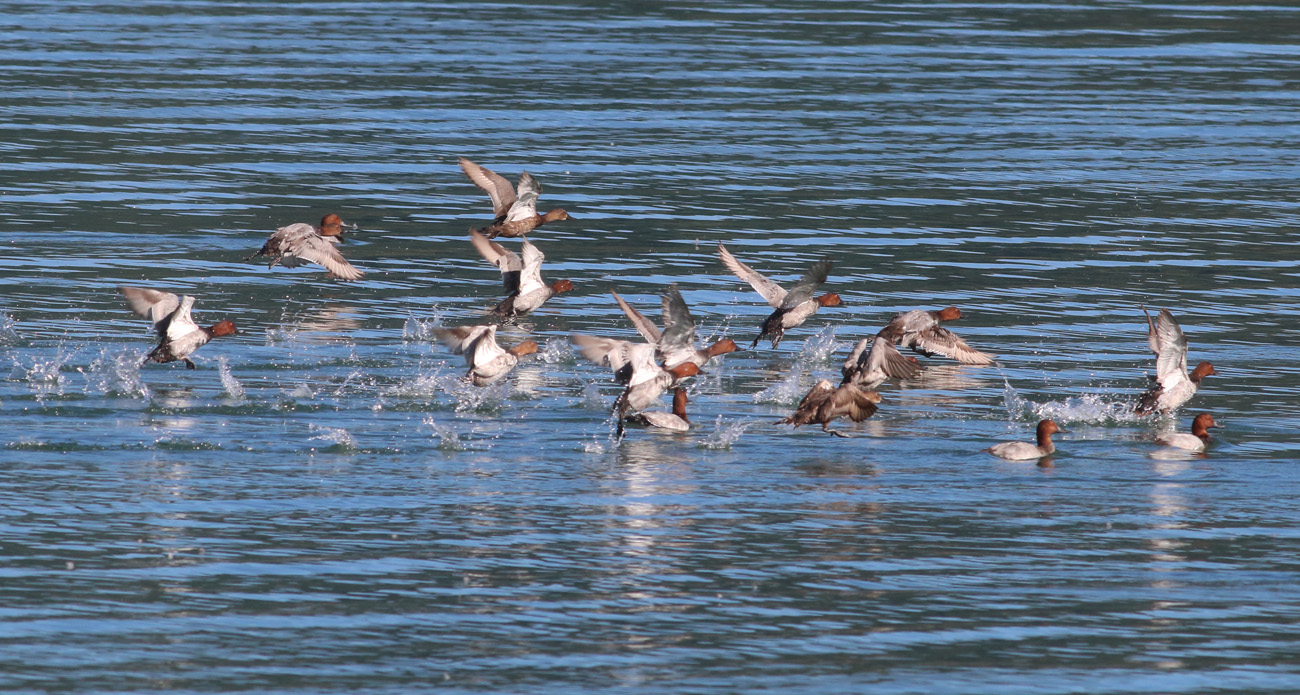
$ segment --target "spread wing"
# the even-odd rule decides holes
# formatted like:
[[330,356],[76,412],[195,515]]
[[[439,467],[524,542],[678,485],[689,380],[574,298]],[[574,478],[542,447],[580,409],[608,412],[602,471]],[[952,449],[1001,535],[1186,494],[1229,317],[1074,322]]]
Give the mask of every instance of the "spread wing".
[[302,239],[292,250],[293,255],[326,268],[330,275],[339,279],[348,281],[360,279],[365,274],[353,266],[343,257],[332,240],[314,235]]
[[524,171],[519,182],[517,198],[509,208],[505,222],[513,222],[537,217],[536,207],[538,198],[542,190],[541,185],[529,174]]
[[499,217],[505,215],[516,201],[516,195],[514,187],[503,177],[461,156],[458,161],[461,168],[472,182],[490,195],[493,206],[494,216]]
[[913,347],[923,353],[929,355],[936,354],[951,358],[965,364],[976,365],[984,365],[993,364],[995,359],[993,355],[973,349],[962,339],[954,333],[936,324],[918,333]]
[[657,343],[660,341],[661,333],[654,323],[628,304],[618,293],[611,290],[611,293],[622,310],[632,323],[641,336],[651,343]]
[[451,328],[438,328],[433,331],[435,338],[446,345],[456,354],[462,354],[470,350],[475,343],[485,335],[492,335],[495,331],[495,325],[483,325],[481,326],[463,326]]
[[541,265],[545,258],[544,254],[535,246],[525,239],[522,243],[522,271],[519,277],[519,294],[524,295],[540,290],[545,290],[546,286],[542,279],[541,272]]
[[119,286],[119,291],[126,298],[129,308],[138,315],[148,317],[155,327],[174,312],[181,304],[180,298],[175,294],[149,289],[126,286]]
[[525,265],[518,255],[494,241],[475,231],[471,231],[470,238],[473,245],[483,258],[498,268],[502,275],[503,284],[508,294],[514,294],[519,291],[521,275]]
[[629,388],[652,380],[665,373],[655,360],[655,346],[645,343],[624,343],[623,350],[624,355],[631,367],[631,373],[628,383]]
[[496,324],[476,326],[464,326],[447,329],[440,328],[434,330],[435,337],[449,347],[457,354],[465,354],[467,365],[474,366],[487,364],[505,352],[495,341]]
[[821,380],[811,388],[809,392],[801,400],[793,414],[782,420],[780,422],[797,426],[812,423],[822,405],[826,403],[836,389],[828,380]]
[[626,341],[591,336],[579,334],[570,335],[571,342],[579,349],[579,353],[586,359],[598,365],[610,367],[613,371],[618,372],[628,365],[629,361],[626,348],[630,344]]
[[1161,309],[1153,325],[1148,313],[1147,317],[1149,325],[1148,344],[1157,356],[1157,380],[1163,384],[1167,378],[1176,373],[1185,378],[1187,371],[1187,341],[1184,334],[1172,315],[1167,309]]
[[664,329],[659,342],[659,347],[665,358],[665,364],[674,364],[693,358],[695,354],[695,322],[676,285],[672,284],[662,296],[662,313]]
[[874,339],[861,339],[842,368],[846,381],[861,383],[865,381],[882,380],[886,377],[900,379],[911,378],[922,370],[921,366],[901,355],[892,342],[886,338],[878,335]]
[[806,301],[811,300],[815,292],[827,279],[832,263],[824,260],[816,262],[792,288],[786,295],[778,308],[791,309]]
[[191,310],[195,300],[193,296],[185,295],[181,300],[180,304],[158,327],[160,334],[164,335],[167,343],[175,343],[189,338],[196,333],[202,333],[202,329],[192,320]]
[[824,422],[835,417],[847,417],[855,422],[861,422],[874,414],[877,410],[876,404],[881,400],[878,393],[863,388],[855,384],[847,384],[835,389],[820,407]]
[[738,260],[729,252],[725,248],[720,241],[718,248],[719,257],[724,265],[735,275],[749,284],[774,308],[782,308],[787,292],[777,284]]

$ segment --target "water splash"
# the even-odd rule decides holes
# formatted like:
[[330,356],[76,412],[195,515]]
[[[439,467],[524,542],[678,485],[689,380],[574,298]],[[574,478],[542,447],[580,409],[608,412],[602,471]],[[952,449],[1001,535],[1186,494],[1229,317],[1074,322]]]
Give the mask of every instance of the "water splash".
[[480,411],[500,411],[511,394],[511,386],[509,380],[503,380],[486,387],[477,387],[462,376],[445,375],[438,381],[443,390],[456,400],[455,412]]
[[309,400],[315,397],[314,391],[306,383],[302,383],[290,390],[285,390],[284,393],[288,397],[299,400]]
[[599,385],[595,382],[588,382],[584,384],[579,402],[580,407],[589,410],[607,411],[612,407],[612,403],[606,400],[602,394]]
[[433,400],[439,392],[446,376],[441,366],[436,367],[431,371],[425,371],[422,364],[415,376],[392,386],[384,390],[384,395],[399,398]]
[[54,356],[48,359],[35,358],[29,365],[21,361],[14,355],[12,359],[14,365],[8,378],[15,381],[24,381],[43,392],[53,392],[61,396],[66,380],[62,373],[62,368],[70,358],[72,353],[60,344]]
[[716,450],[730,449],[743,435],[748,428],[756,423],[752,421],[725,421],[720,414],[715,421],[714,431],[708,435],[696,445],[701,448]]
[[231,398],[241,400],[245,398],[245,389],[239,381],[232,374],[226,357],[222,356],[217,358],[218,368],[218,374],[226,394]]
[[[358,450],[357,444],[354,438],[346,429],[310,424],[310,431],[315,432],[308,440],[313,441],[329,442],[329,446],[324,447],[319,451],[335,453],[343,453],[354,452]],[[313,451],[318,450],[313,446]]]
[[433,433],[439,440],[438,449],[445,451],[465,451],[469,448],[460,438],[459,434],[452,426],[440,424],[431,417],[427,417],[423,419],[423,424],[431,429]]
[[282,346],[288,344],[296,343],[298,338],[298,332],[296,327],[292,326],[282,326],[279,328],[268,328],[265,330],[266,346],[271,347]]
[[16,330],[16,325],[17,321],[9,314],[4,312],[0,312],[0,345],[13,345],[19,343],[19,337]]
[[139,353],[133,350],[124,350],[112,351],[107,348],[102,348],[98,357],[90,361],[86,368],[77,368],[87,382],[86,393],[146,398],[150,397],[150,390],[143,380],[141,371],[142,359]]
[[755,393],[751,399],[756,403],[765,403],[781,405],[797,405],[810,387],[804,378],[803,370],[796,364],[790,373],[781,380]]
[[796,358],[796,362],[809,365],[825,363],[829,361],[834,354],[843,350],[846,346],[835,339],[836,326],[828,325],[806,340],[800,350]]
[[1133,402],[1122,400],[1106,400],[1106,394],[1091,393],[1058,401],[1037,403],[1021,396],[1016,389],[1004,380],[1004,401],[1010,420],[1026,419],[1036,421],[1049,418],[1061,424],[1102,424],[1143,422],[1146,418],[1135,413]]
[[560,338],[553,338],[546,341],[544,345],[537,355],[538,359],[547,364],[574,363],[574,354],[571,346],[568,340]]
[[403,340],[409,342],[428,342],[434,339],[434,329],[442,327],[442,315],[436,306],[432,308],[430,318],[420,318],[413,315],[409,316],[403,325]]

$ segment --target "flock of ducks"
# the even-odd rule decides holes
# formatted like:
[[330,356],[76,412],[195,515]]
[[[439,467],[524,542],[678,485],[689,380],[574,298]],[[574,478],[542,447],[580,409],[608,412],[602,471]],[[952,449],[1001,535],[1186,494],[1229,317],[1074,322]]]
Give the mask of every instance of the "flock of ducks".
[[[470,242],[482,257],[499,270],[507,297],[491,310],[489,323],[434,329],[435,337],[467,361],[469,382],[482,388],[505,378],[524,356],[538,352],[538,345],[529,339],[504,349],[497,341],[498,321],[517,318],[536,310],[555,295],[574,289],[569,279],[545,283],[540,270],[545,257],[524,235],[545,224],[572,219],[564,209],[537,213],[541,185],[525,171],[515,187],[502,176],[463,157],[458,164],[471,181],[490,195],[495,219],[488,225],[470,231]],[[662,293],[661,328],[613,291],[613,298],[645,342],[573,334],[569,339],[585,359],[610,369],[624,389],[612,405],[620,439],[628,422],[677,431],[690,429],[684,381],[701,373],[701,368],[717,357],[741,349],[728,337],[701,349],[696,343],[694,318],[675,284]],[[875,388],[888,379],[913,379],[925,367],[897,349],[902,346],[927,357],[946,357],[968,365],[995,365],[995,356],[975,349],[941,323],[963,318],[956,306],[942,309],[900,312],[873,337],[858,340],[842,367],[840,384],[822,378],[802,399],[793,413],[777,422],[795,426],[820,424],[824,432],[847,438],[829,425],[840,417],[859,423],[874,414],[882,400]],[[762,323],[750,350],[766,338],[775,349],[789,330],[798,327],[822,308],[843,306],[837,293],[816,294],[828,277],[833,263],[819,260],[788,290],[744,263],[719,243],[716,251],[723,266],[753,288],[774,310]],[[194,298],[151,289],[120,286],[130,310],[151,320],[160,340],[144,363],[183,361],[190,370],[196,367],[189,355],[213,339],[238,332],[229,319],[204,328],[192,319]],[[1168,309],[1161,309],[1154,320],[1143,306],[1149,322],[1148,345],[1158,358],[1152,386],[1140,397],[1135,409],[1138,414],[1172,414],[1193,396],[1205,377],[1216,373],[1211,363],[1203,362],[1187,372],[1187,338]],[[326,269],[330,277],[350,281],[365,276],[338,251],[344,232],[355,229],[336,214],[326,214],[318,227],[300,222],[276,230],[258,252],[246,258],[269,257],[269,267],[313,263]],[[1038,422],[1036,443],[1006,442],[985,451],[1008,460],[1039,459],[1056,451],[1051,436],[1062,431],[1052,419]],[[1207,429],[1218,426],[1207,412],[1194,417],[1191,434],[1171,433],[1156,440],[1164,446],[1203,452],[1210,439]],[[672,411],[653,410],[665,391],[673,392]],[[494,240],[498,237],[522,239],[518,254]]]

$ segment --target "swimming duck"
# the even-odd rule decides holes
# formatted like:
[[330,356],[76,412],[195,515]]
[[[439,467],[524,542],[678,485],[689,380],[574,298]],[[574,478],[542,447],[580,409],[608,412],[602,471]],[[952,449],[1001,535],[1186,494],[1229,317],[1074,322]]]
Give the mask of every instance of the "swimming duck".
[[656,411],[648,410],[628,417],[627,421],[667,430],[682,432],[690,429],[691,425],[686,412],[686,406],[688,401],[685,389],[677,388],[674,393],[672,412]]
[[838,437],[848,438],[850,436],[829,428],[829,424],[838,418],[847,416],[854,422],[861,422],[875,413],[881,400],[880,394],[853,383],[845,383],[838,387],[833,386],[829,380],[821,380],[805,395],[797,407],[795,413],[778,421],[778,424],[793,424],[795,428],[806,424],[821,423],[823,431]]
[[662,315],[664,326],[663,332],[651,321],[625,301],[617,292],[611,291],[616,301],[641,335],[648,342],[657,346],[665,368],[671,368],[686,362],[692,362],[701,368],[716,356],[739,350],[735,342],[728,338],[722,339],[705,349],[697,349],[695,341],[695,322],[677,286],[673,283],[662,296]]
[[630,413],[639,412],[651,406],[666,389],[686,378],[700,373],[699,366],[692,362],[685,362],[667,370],[656,361],[656,346],[646,343],[640,343],[576,334],[569,336],[583,357],[599,365],[611,367],[617,381],[625,385],[626,389],[615,401],[614,410],[620,419]]
[[941,321],[950,321],[962,318],[961,310],[951,306],[937,311],[915,310],[899,313],[877,334],[897,345],[910,348],[914,351],[929,357],[936,355],[948,357],[968,365],[988,365],[994,363],[995,356],[975,350],[956,334],[940,325]]
[[538,352],[538,346],[533,340],[526,340],[508,349],[503,349],[496,341],[496,324],[433,329],[435,337],[448,346],[457,354],[464,354],[470,368],[466,376],[474,386],[488,386],[500,380],[515,368],[520,357]]
[[846,360],[841,369],[843,377],[841,384],[855,383],[865,388],[873,388],[889,378],[905,379],[913,377],[923,369],[914,358],[904,357],[897,349],[892,342],[884,337],[878,335],[873,338],[864,338],[859,341]]
[[751,285],[775,310],[763,323],[760,333],[751,346],[751,350],[765,337],[770,338],[773,349],[778,346],[786,330],[800,325],[822,307],[840,306],[842,302],[838,294],[830,293],[817,297],[812,296],[816,289],[826,281],[832,265],[831,261],[817,261],[809,270],[788,292],[777,284],[738,260],[720,242],[718,246],[719,257],[725,266],[738,277]]
[[198,326],[192,319],[191,310],[196,298],[188,295],[181,297],[171,293],[148,289],[125,286],[119,286],[119,291],[124,295],[131,310],[138,315],[148,317],[152,322],[160,338],[158,346],[148,354],[144,362],[166,363],[176,361],[183,361],[188,369],[195,369],[196,365],[188,358],[191,354],[214,338],[233,334],[237,332],[235,325],[229,320],[222,320],[209,328]]
[[257,256],[267,256],[271,258],[268,268],[280,264],[291,269],[307,262],[318,264],[328,270],[328,276],[347,281],[360,279],[365,274],[353,266],[342,256],[336,246],[342,242],[342,235],[346,226],[337,214],[328,214],[323,217],[319,228],[306,223],[298,223],[277,229],[259,251],[245,258],[245,262]]
[[573,290],[574,286],[570,280],[560,280],[548,285],[543,282],[541,275],[541,265],[546,257],[536,247],[525,239],[522,243],[522,257],[476,231],[470,231],[470,237],[473,245],[485,259],[500,270],[508,297],[492,309],[492,314],[507,317],[515,317],[527,314],[538,308],[556,294]]
[[1162,436],[1156,439],[1157,443],[1165,446],[1194,451],[1204,451],[1208,446],[1210,439],[1208,428],[1219,427],[1213,417],[1207,413],[1200,413],[1193,420],[1191,426],[1191,434],[1183,433],[1173,433]]
[[461,156],[458,161],[461,168],[472,182],[486,192],[491,198],[496,219],[489,226],[476,230],[490,239],[498,236],[519,237],[546,223],[571,219],[570,215],[563,209],[555,209],[539,215],[535,207],[543,187],[526,171],[521,176],[517,190],[503,177]]
[[1183,332],[1168,310],[1162,308],[1154,323],[1146,309],[1142,307],[1149,324],[1148,341],[1150,349],[1157,355],[1156,376],[1150,378],[1157,383],[1140,396],[1135,412],[1145,414],[1154,412],[1171,413],[1192,398],[1205,376],[1216,374],[1212,363],[1202,361],[1187,375],[1187,341]]
[[1062,432],[1053,420],[1045,419],[1038,423],[1036,431],[1036,445],[1025,442],[1010,442],[998,444],[985,450],[994,455],[1007,460],[1025,460],[1041,458],[1055,452],[1055,446],[1051,439],[1052,434]]

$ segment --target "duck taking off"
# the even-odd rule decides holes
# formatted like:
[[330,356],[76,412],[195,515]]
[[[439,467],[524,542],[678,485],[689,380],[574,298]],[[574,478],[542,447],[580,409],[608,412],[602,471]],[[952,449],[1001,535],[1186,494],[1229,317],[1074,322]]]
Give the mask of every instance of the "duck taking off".
[[544,224],[571,219],[570,215],[563,209],[555,209],[540,215],[536,209],[538,198],[542,191],[541,185],[527,171],[522,174],[517,188],[512,186],[509,181],[490,170],[461,156],[458,160],[460,166],[469,179],[488,194],[491,199],[495,218],[493,223],[476,231],[490,239],[498,236],[519,237]]

